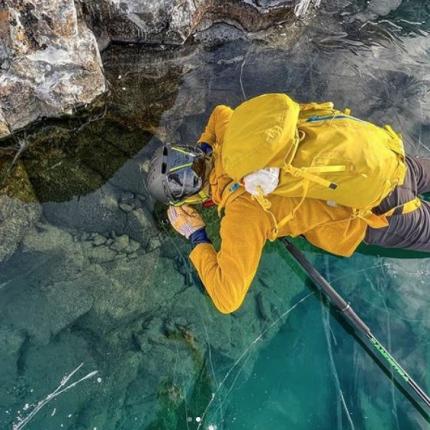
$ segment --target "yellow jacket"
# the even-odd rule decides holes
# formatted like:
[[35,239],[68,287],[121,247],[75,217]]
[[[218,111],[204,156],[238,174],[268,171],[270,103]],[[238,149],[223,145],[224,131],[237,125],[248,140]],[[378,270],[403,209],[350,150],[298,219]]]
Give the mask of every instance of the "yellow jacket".
[[[269,214],[247,193],[241,193],[235,198],[226,202],[220,230],[221,248],[217,253],[211,244],[202,243],[197,245],[190,254],[190,258],[216,307],[221,313],[231,313],[240,307],[256,273],[264,245],[271,235],[273,228],[273,222]],[[290,222],[280,230],[279,237],[304,235],[309,242],[332,253],[343,256],[350,256],[364,238],[367,225],[365,221],[359,218],[351,218],[351,209],[346,207],[330,207],[323,201],[312,199],[305,199]],[[209,178],[212,199],[216,204],[220,204],[227,187],[231,185],[232,180],[225,174],[221,161],[221,153],[224,134],[233,110],[227,106],[220,105],[215,108],[199,141],[209,143],[213,148],[214,166]],[[274,196],[267,196],[271,203],[271,211],[277,219],[282,219],[298,206],[301,198]]]

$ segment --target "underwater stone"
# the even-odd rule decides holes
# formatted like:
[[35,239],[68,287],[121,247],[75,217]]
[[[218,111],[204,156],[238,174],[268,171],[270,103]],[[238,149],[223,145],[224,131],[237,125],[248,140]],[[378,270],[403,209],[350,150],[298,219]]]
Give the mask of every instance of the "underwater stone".
[[81,242],[82,241],[86,241],[91,238],[89,233],[85,232],[83,232],[80,237]]
[[107,238],[104,236],[100,234],[96,233],[93,238],[93,245],[95,246],[99,246],[104,244],[107,242]]
[[133,206],[129,204],[125,203],[119,203],[119,208],[125,212],[127,213],[132,211],[133,210]]
[[39,218],[41,213],[40,206],[36,203],[25,203],[19,200],[11,198],[7,196],[0,196],[0,262],[8,259],[16,250],[24,236]]
[[121,195],[120,200],[121,203],[126,203],[130,204],[134,199],[135,197],[134,193],[130,192],[125,192]]
[[[46,223],[40,223],[25,235],[22,242],[23,252],[32,253],[35,258],[40,255],[48,256],[56,261],[55,268],[49,265],[45,269],[46,280],[51,279],[51,282],[57,282],[62,280],[69,276],[74,276],[81,271],[85,264],[84,251],[85,247],[92,248],[91,242],[80,242],[75,241],[73,236],[68,232]],[[51,270],[57,274],[49,278]],[[45,265],[42,261],[41,265]]]
[[261,318],[266,321],[269,320],[270,314],[271,314],[268,305],[267,300],[266,302],[265,297],[260,291],[256,296],[256,301],[258,313]]
[[161,247],[161,240],[157,237],[152,237],[149,241],[147,249],[148,253],[149,252]]
[[0,181],[1,185],[0,190],[0,262],[7,260],[15,251],[26,233],[32,229],[41,216],[41,207],[37,201],[26,171],[22,163],[18,162],[14,167],[0,160]]
[[90,310],[93,302],[91,283],[91,278],[84,275],[74,280],[58,282],[50,285],[44,289],[44,294],[47,302],[45,312],[49,312],[50,318],[49,317],[50,324],[49,326],[51,335],[55,335],[71,323]]
[[[101,331],[108,330],[117,325],[119,321],[123,319],[128,320],[132,319],[146,311],[155,309],[164,299],[160,295],[160,291],[154,278],[157,274],[157,269],[160,264],[158,255],[155,253],[138,257],[132,265],[127,264],[124,258],[109,263],[109,271],[99,265],[93,265],[87,269],[97,276],[97,291],[94,297],[94,305],[87,316],[86,327],[98,327]],[[126,253],[121,255],[126,258]]]
[[134,210],[133,210],[132,214],[136,219],[136,220],[142,228],[150,228],[153,226],[142,208],[138,208]]
[[[8,326],[2,326],[0,329],[0,358],[1,362],[0,371],[0,378],[3,382],[16,375],[18,368],[17,364],[20,356],[20,351],[25,343],[26,337],[23,333]],[[3,390],[0,390],[0,402],[5,405],[10,399]]]
[[117,254],[114,250],[110,249],[105,246],[95,246],[97,247],[92,247],[87,249],[86,252],[87,257],[91,262],[96,263],[104,263],[112,261],[116,258]]
[[128,216],[127,223],[124,229],[129,236],[129,237],[138,242],[145,248],[147,247],[147,244],[151,237],[157,234],[155,226],[150,218],[150,214],[142,208],[137,208],[127,214]]
[[120,252],[126,250],[129,246],[129,237],[126,235],[122,235],[118,237],[116,237],[114,242],[111,246],[110,248],[118,252]]
[[140,248],[140,243],[131,239],[130,238],[130,242],[126,250],[127,253],[134,253],[136,251]]
[[44,204],[43,208],[45,216],[49,222],[61,227],[79,229],[83,229],[102,234],[107,231],[114,230],[122,233],[127,222],[127,214],[119,210],[117,201],[116,190],[108,184],[97,190],[84,196],[75,197],[68,201],[63,203],[51,202]]

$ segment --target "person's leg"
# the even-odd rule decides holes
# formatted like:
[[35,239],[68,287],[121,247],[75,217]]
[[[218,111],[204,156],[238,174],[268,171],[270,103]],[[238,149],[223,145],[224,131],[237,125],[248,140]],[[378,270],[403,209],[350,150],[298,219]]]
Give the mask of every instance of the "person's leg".
[[402,209],[398,206],[416,198],[418,194],[430,192],[430,160],[407,156],[406,158],[407,170],[405,180],[403,184],[395,188],[381,203],[378,207],[373,209],[374,213],[378,214],[382,214],[395,207],[399,207],[395,212],[393,216],[389,217],[389,226],[381,229],[375,229],[368,227],[364,241],[365,243],[390,248],[400,248],[425,251],[430,251],[430,202],[422,201],[421,207],[407,214],[401,214]]
[[[397,186],[380,204],[380,205],[372,210],[376,214],[382,214],[387,212],[391,209],[402,205],[416,198],[418,194],[430,192],[430,159],[426,159],[407,156],[406,161],[407,168],[404,182],[401,186]],[[401,213],[401,209],[395,212]]]
[[[393,208],[399,207],[404,204],[416,198],[417,194],[417,187],[416,176],[419,175],[421,166],[415,161],[409,157],[406,157],[406,162],[407,168],[404,182],[401,186],[397,186],[388,196],[386,196],[378,206],[372,209],[374,213],[379,215],[387,212]],[[400,208],[398,212],[401,212]]]
[[375,229],[368,227],[364,241],[367,244],[377,245],[388,248],[400,248],[421,251],[430,251],[430,203],[423,201],[421,207],[412,212],[405,214],[395,215],[389,218],[389,226],[381,229]]
[[430,192],[430,159],[407,156],[406,161],[408,166],[408,170],[412,172],[413,182],[414,187],[417,194],[421,194]]

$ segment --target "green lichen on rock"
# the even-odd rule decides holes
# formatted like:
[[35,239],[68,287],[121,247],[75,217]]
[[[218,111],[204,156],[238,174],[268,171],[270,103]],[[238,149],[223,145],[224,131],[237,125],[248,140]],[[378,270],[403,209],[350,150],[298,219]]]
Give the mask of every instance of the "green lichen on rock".
[[21,160],[13,164],[13,158],[4,158],[0,160],[0,195],[5,195],[11,198],[16,199],[24,203],[28,203],[37,202],[37,199],[34,190],[30,181],[25,167]]

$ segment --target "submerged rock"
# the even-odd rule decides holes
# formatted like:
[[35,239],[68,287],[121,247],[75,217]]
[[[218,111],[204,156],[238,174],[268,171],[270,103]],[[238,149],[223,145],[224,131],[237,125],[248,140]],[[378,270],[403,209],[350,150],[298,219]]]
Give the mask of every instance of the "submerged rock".
[[122,235],[118,237],[116,237],[114,242],[111,246],[111,249],[116,250],[114,251],[120,252],[124,251],[128,248],[130,241],[128,236],[126,235]]
[[41,211],[40,206],[36,203],[26,203],[16,199],[4,195],[0,197],[0,262],[9,258],[15,251],[19,245],[24,235],[33,225],[39,218]]
[[119,206],[119,208],[125,212],[127,212],[127,213],[132,211],[133,210],[133,206],[129,204],[125,203],[120,203]]
[[0,33],[3,47],[1,59],[0,94],[0,137],[21,128],[38,119],[72,113],[77,106],[88,104],[105,91],[105,83],[100,56],[94,36],[78,16],[73,0],[52,0],[48,2],[40,0],[6,0],[0,11]]
[[7,260],[16,250],[25,234],[30,230],[39,219],[41,214],[41,208],[35,197],[33,190],[24,167],[20,162],[15,166],[11,166],[9,162],[0,161],[0,262]]
[[106,243],[107,239],[106,237],[100,234],[95,233],[92,240],[93,245],[97,247],[98,246],[102,245]]

